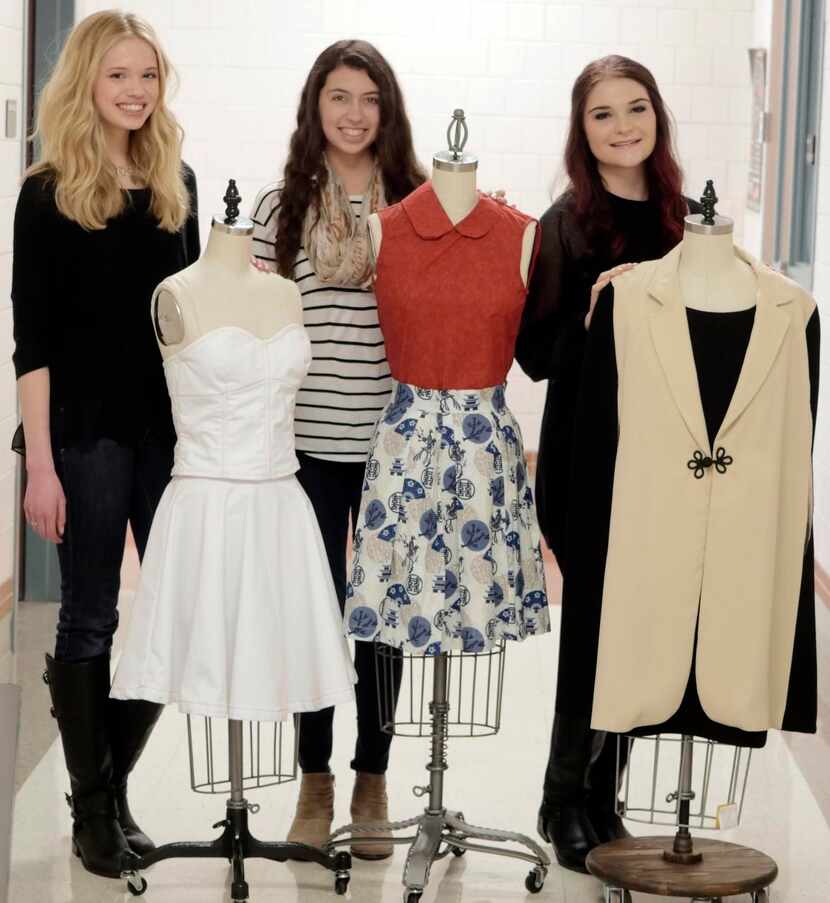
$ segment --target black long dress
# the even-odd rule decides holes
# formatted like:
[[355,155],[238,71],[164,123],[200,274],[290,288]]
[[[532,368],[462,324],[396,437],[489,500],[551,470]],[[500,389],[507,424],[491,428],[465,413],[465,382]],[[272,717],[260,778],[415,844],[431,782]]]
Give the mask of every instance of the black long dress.
[[[613,285],[602,292],[594,313],[585,355],[574,432],[574,453],[570,470],[571,496],[565,566],[556,711],[590,716],[592,706],[618,433],[618,389],[613,324]],[[752,329],[755,309],[731,313],[712,313],[688,310],[687,315],[703,410],[710,443],[714,440],[736,387]],[[817,695],[813,577],[813,538],[805,546],[794,646],[788,696],[783,721],[784,730],[815,731]],[[644,735],[659,733],[686,733],[740,746],[763,747],[766,731],[746,731],[711,720],[703,710],[698,696],[693,663],[685,694],[677,711],[663,724],[642,726],[629,733]],[[815,311],[807,325],[806,336],[810,375],[812,417],[815,424],[818,386],[819,320]]]
[[[658,205],[651,200],[636,201],[605,193],[611,216],[611,231],[593,234],[576,219],[571,192],[563,193],[540,219],[542,231],[540,249],[531,281],[516,347],[516,360],[533,381],[549,380],[542,423],[536,472],[536,506],[541,530],[562,569],[574,414],[586,334],[584,319],[589,307],[591,289],[600,274],[621,263],[653,260],[664,256],[676,242],[663,228]],[[702,210],[698,203],[686,198],[690,214]],[[614,251],[614,239],[622,236],[623,246]]]

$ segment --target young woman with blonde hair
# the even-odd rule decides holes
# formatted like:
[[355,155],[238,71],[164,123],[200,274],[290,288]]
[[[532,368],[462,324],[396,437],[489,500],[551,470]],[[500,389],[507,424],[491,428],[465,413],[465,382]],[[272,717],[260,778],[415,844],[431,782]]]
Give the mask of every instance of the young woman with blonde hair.
[[57,544],[61,573],[61,600],[54,657],[46,655],[49,684],[72,788],[73,849],[90,872],[113,878],[153,845],[133,821],[127,804],[126,781],[159,715],[159,705],[109,700],[110,649],[116,625],[120,570],[128,522],[142,557],[154,511],[169,476],[175,435],[150,313],[151,292],[162,279],[193,262],[199,255],[195,178],[181,159],[182,131],[164,101],[172,69],[150,25],[132,15],[108,10],[88,17],[73,29],[39,101],[36,134],[40,141],[40,159],[26,174],[15,213],[12,291],[16,369],[23,420],[27,481],[24,508],[28,522],[40,536]]

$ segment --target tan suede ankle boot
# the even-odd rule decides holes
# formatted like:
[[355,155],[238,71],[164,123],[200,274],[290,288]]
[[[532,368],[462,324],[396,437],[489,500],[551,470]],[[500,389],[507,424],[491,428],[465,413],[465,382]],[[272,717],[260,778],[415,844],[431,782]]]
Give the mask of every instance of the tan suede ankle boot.
[[295,815],[287,837],[288,842],[301,843],[316,847],[322,847],[331,834],[334,811],[334,775],[327,773],[311,773],[302,775],[300,790]]
[[[351,804],[351,815],[353,823],[383,822],[388,821],[388,804],[385,775],[378,775],[357,771]],[[351,846],[352,855],[357,858],[367,860],[378,860],[390,857],[394,846],[390,843],[356,843]],[[359,835],[366,838],[385,836],[383,832]]]

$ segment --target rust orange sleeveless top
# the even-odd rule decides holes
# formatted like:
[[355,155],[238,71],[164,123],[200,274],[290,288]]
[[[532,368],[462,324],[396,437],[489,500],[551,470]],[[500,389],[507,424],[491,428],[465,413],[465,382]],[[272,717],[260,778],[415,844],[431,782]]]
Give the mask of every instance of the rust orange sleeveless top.
[[[454,226],[445,213],[429,181],[400,202],[381,211],[382,239],[374,287],[390,370],[397,381],[427,388],[450,389],[491,387],[504,382],[513,359],[515,343],[527,291],[520,275],[523,235],[532,218],[482,195],[469,215]],[[538,223],[531,269],[538,249],[540,230]]]

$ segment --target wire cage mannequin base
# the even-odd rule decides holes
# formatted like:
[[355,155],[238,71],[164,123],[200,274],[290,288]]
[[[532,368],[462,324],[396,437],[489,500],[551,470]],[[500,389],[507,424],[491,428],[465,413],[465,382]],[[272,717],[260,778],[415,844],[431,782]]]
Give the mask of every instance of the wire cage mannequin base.
[[[712,830],[739,826],[742,815],[753,749],[722,744],[705,738],[659,734],[640,738],[620,735],[617,739],[617,778],[621,793],[615,802],[617,814],[632,822]],[[685,792],[681,768],[691,767],[688,786]],[[684,813],[681,806],[683,793],[690,794],[688,812]],[[631,775],[650,775],[650,781],[639,781]],[[684,748],[690,742],[691,746],[688,761],[684,759]],[[622,775],[621,760],[627,760],[628,766]],[[623,756],[623,745],[627,746],[627,756]]]
[[[446,692],[448,708],[443,723],[446,737],[477,737],[497,734],[500,728],[505,656],[504,643],[485,652],[477,653],[456,652],[448,653],[446,659]],[[378,706],[382,731],[390,735],[429,738],[434,733],[431,707],[434,702],[434,667],[439,656],[402,656],[398,649],[377,642],[375,649]],[[399,684],[400,692],[395,696]]]
[[[255,814],[261,809],[258,804],[248,802],[244,795],[245,791],[277,785],[296,779],[298,742],[296,724],[245,722],[230,719],[227,723],[227,746],[221,743],[212,718],[192,719],[188,715],[188,738],[191,788],[197,792],[214,794],[229,793],[224,819],[212,826],[223,830],[220,836],[211,841],[191,841],[170,843],[156,848],[141,858],[135,870],[125,874],[128,889],[133,896],[143,895],[148,885],[141,871],[160,861],[173,858],[226,858],[231,864],[231,900],[235,903],[249,903],[249,885],[245,878],[245,859],[256,858],[284,862],[288,860],[314,862],[335,873],[335,893],[345,895],[350,879],[351,857],[347,851],[326,852],[304,844],[262,841],[251,834],[248,824],[249,814]],[[200,750],[200,739],[205,746]]]
[[[291,722],[242,722],[243,746],[241,787],[243,791],[267,788],[296,780],[297,774],[299,731],[299,717],[295,715]],[[214,728],[214,718],[187,715],[187,727],[191,788],[195,793],[220,794],[230,793],[232,789],[229,754],[230,746]]]
[[[658,735],[643,738],[618,737],[617,754],[617,782],[622,798],[615,801],[618,815],[639,823],[673,825],[677,829],[674,836],[627,838],[606,843],[592,850],[585,861],[589,872],[605,882],[605,903],[630,903],[632,891],[720,903],[723,897],[747,893],[754,903],[766,903],[778,870],[775,861],[757,850],[722,841],[693,838],[690,828],[714,829],[737,826],[741,818],[752,751],[690,736]],[[621,770],[623,743],[628,745],[628,768],[624,777]]]
[[[416,797],[428,797],[428,804],[422,814],[402,821],[348,824],[331,834],[327,849],[331,851],[353,844],[409,844],[402,880],[404,903],[418,903],[428,882],[432,864],[450,854],[461,856],[469,850],[519,859],[533,865],[524,884],[530,893],[541,892],[550,863],[549,857],[535,841],[523,834],[468,824],[461,812],[448,810],[444,804],[444,773],[448,770],[447,751],[449,737],[475,737],[495,734],[500,726],[504,668],[504,643],[487,653],[444,653],[434,656],[405,656],[387,646],[375,644],[379,712],[384,732],[395,735],[430,738],[431,756],[426,768],[429,774],[429,784],[412,788]],[[398,715],[396,711],[396,668],[402,661],[403,676]],[[399,837],[395,832],[413,828],[415,832]]]

